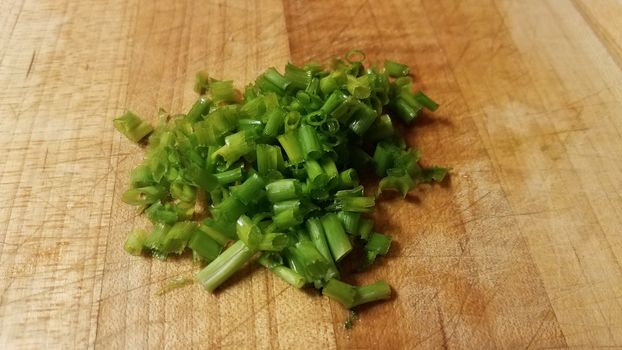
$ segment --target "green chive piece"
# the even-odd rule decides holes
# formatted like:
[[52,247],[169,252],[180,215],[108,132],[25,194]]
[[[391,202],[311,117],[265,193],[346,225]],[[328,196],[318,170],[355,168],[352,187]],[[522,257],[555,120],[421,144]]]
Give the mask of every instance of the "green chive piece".
[[357,291],[355,287],[353,286],[333,278],[327,282],[322,290],[322,294],[329,297],[334,300],[338,302],[348,309],[353,307],[356,301]]
[[141,119],[135,114],[129,111],[125,113],[125,114],[118,118],[114,119],[113,123],[115,128],[124,135],[130,140],[137,143],[141,140],[148,135],[153,132],[153,127],[146,122]]
[[257,260],[261,265],[267,268],[279,277],[289,284],[297,288],[302,288],[306,283],[305,278],[291,269],[283,265],[282,260],[279,255],[280,262],[276,263],[273,262],[275,259],[271,257],[277,254],[272,253],[264,254]]
[[143,251],[143,247],[148,235],[146,231],[142,229],[134,229],[130,231],[130,232],[124,244],[124,250],[130,254],[136,256],[141,255]]
[[214,260],[221,253],[223,246],[209,236],[202,230],[195,230],[193,234],[188,243],[188,247],[192,250],[195,257],[198,257],[205,261],[210,262]]
[[299,197],[301,193],[301,186],[299,181],[295,179],[282,179],[269,183],[266,187],[266,191],[268,199],[273,203],[285,201],[295,199]]
[[321,157],[323,152],[322,151],[316,130],[312,126],[308,125],[301,125],[298,129],[298,136],[300,143],[301,149],[306,159],[317,159]]
[[281,135],[277,138],[279,142],[284,150],[288,158],[290,163],[301,163],[304,159],[304,154],[297,136],[297,133],[293,132],[289,132]]
[[211,104],[211,101],[204,96],[201,96],[195,103],[185,117],[191,122],[196,122],[202,119],[204,114],[208,111]]
[[408,76],[410,72],[408,66],[394,61],[389,60],[385,60],[384,64],[384,68],[389,75],[389,76],[394,77],[399,77]]
[[327,241],[333,257],[336,262],[340,261],[344,257],[352,250],[352,245],[339,219],[336,214],[332,213],[324,215],[321,220],[326,236]]
[[256,251],[247,247],[242,241],[237,241],[215,259],[196,275],[196,280],[207,290],[212,292],[228,279],[244,265],[255,255]]
[[352,306],[353,307],[363,304],[372,302],[382,300],[390,299],[391,295],[391,289],[389,285],[384,281],[379,281],[372,284],[361,286],[356,288],[356,295],[355,300]]

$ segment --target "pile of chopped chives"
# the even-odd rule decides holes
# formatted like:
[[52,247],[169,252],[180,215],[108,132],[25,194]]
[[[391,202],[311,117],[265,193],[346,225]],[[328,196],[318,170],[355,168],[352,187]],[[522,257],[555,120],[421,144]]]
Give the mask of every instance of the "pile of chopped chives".
[[115,127],[132,141],[138,143],[149,135],[145,160],[130,173],[130,188],[121,196],[124,202],[139,207],[153,224],[150,234],[140,228],[131,231],[124,249],[133,256],[148,253],[159,259],[191,250],[194,259],[206,265],[195,277],[206,290],[213,291],[250,261],[257,262],[296,288],[312,285],[347,308],[390,297],[392,289],[383,281],[363,286],[354,286],[341,281],[340,261],[355,249],[362,249],[360,268],[365,268],[390,249],[391,237],[374,231],[374,221],[366,215],[374,210],[375,196],[366,195],[358,179],[358,173],[374,171],[379,180],[377,195],[386,190],[397,191],[404,196],[418,184],[442,181],[448,170],[440,167],[423,167],[419,164],[420,152],[408,148],[393,126],[396,118],[406,124],[411,123],[423,109],[434,110],[439,106],[420,91],[414,93],[408,66],[387,60],[383,66],[366,67],[352,56],[364,56],[358,51],[348,53],[345,59],[336,59],[328,71],[315,63],[300,67],[288,63],[283,74],[271,67],[245,88],[242,98],[230,81],[218,81],[201,72],[197,74],[195,90],[200,96],[187,114],[171,116],[163,111],[155,129],[130,111],[114,121]]

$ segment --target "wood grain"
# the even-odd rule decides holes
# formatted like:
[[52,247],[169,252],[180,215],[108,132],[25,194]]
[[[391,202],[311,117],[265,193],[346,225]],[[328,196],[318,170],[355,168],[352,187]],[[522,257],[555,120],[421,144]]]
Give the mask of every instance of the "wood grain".
[[[315,349],[510,348],[622,348],[622,164],[622,56],[621,5],[618,1],[542,0],[390,0],[380,3],[353,1],[258,1],[59,1],[6,0],[0,6],[0,132],[0,349],[78,348],[301,348]],[[159,107],[182,113],[193,103],[193,72],[203,68],[216,77],[231,79],[243,85],[269,66],[280,67],[288,61],[326,60],[353,48],[364,50],[370,60],[396,59],[412,65],[418,85],[443,104],[441,110],[419,120],[407,138],[424,151],[424,162],[452,165],[451,182],[445,186],[423,186],[404,201],[384,200],[378,207],[379,228],[395,237],[396,243],[387,259],[370,272],[350,277],[353,282],[367,282],[381,277],[392,283],[396,296],[392,300],[360,309],[360,320],[350,332],[341,326],[347,313],[338,305],[314,293],[294,290],[261,269],[249,267],[214,296],[193,285],[159,297],[155,293],[173,277],[191,275],[197,268],[184,258],[165,263],[127,256],[121,247],[128,229],[145,221],[119,200],[131,168],[140,160],[143,152],[113,131],[111,119],[127,108],[154,119]]]

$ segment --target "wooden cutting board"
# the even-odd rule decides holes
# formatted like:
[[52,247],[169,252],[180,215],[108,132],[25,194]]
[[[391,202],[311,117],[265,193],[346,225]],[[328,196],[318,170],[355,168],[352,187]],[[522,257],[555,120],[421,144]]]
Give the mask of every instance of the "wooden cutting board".
[[[205,348],[357,349],[622,347],[622,5],[617,1],[559,0],[459,0],[319,1],[129,1],[6,0],[0,6],[0,349],[81,348]],[[452,165],[451,181],[445,186],[423,186],[404,201],[383,201],[378,205],[379,228],[396,238],[390,256],[370,272],[353,277],[360,284],[383,277],[395,288],[393,300],[363,308],[353,330],[343,329],[347,313],[337,304],[310,291],[295,290],[261,269],[248,268],[214,296],[193,285],[158,297],[155,293],[174,277],[191,275],[198,268],[185,258],[166,263],[126,255],[121,247],[129,228],[145,224],[131,208],[119,202],[131,168],[140,160],[143,152],[114,131],[110,120],[128,108],[154,121],[158,106],[173,112],[185,112],[194,100],[193,75],[200,68],[243,85],[267,67],[314,60],[323,61],[354,48],[364,50],[370,60],[396,59],[412,66],[418,85],[443,105],[437,112],[417,122],[408,135],[409,142],[423,150],[425,162]]]

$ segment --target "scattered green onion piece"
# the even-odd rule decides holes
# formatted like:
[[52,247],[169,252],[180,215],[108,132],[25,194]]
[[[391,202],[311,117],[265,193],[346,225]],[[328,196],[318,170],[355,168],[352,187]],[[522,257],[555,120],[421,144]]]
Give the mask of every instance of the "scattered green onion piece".
[[166,256],[173,253],[176,254],[181,254],[185,248],[196,227],[195,222],[185,221],[182,221],[175,223],[162,239],[160,243],[159,250],[162,255]]
[[152,126],[142,120],[135,114],[129,111],[122,116],[118,118],[114,119],[113,123],[115,128],[124,135],[130,140],[137,143],[141,140],[148,135],[153,132]]
[[339,185],[340,189],[350,188],[355,187],[359,185],[359,180],[357,172],[353,169],[352,168],[342,171],[339,175]]
[[355,133],[360,136],[364,135],[372,125],[376,119],[377,115],[375,111],[367,105],[358,102],[357,106],[357,110],[354,114],[352,120],[350,121],[349,128]]
[[297,133],[293,132],[288,132],[278,137],[279,142],[285,151],[290,163],[301,163],[304,159],[304,154],[297,136]]
[[223,246],[209,236],[202,230],[199,229],[194,231],[194,232],[188,243],[188,247],[192,250],[195,255],[208,262],[213,261],[221,253]]
[[200,96],[198,100],[195,103],[185,117],[191,122],[195,122],[199,121],[208,110],[212,102],[204,96]]
[[352,96],[358,99],[365,99],[369,97],[371,93],[371,89],[370,89],[368,80],[367,80],[366,76],[359,77],[357,78],[353,76],[349,75],[347,81],[346,87]]
[[241,180],[243,176],[243,172],[241,167],[240,167],[219,173],[214,174],[217,180],[220,185],[225,185],[236,182]]
[[261,265],[267,268],[279,277],[289,284],[297,288],[301,288],[307,283],[304,277],[294,271],[294,270],[287,267],[282,264],[282,260],[280,260],[280,263],[273,263],[271,256],[277,255],[273,253],[264,254],[257,260]]
[[352,250],[352,245],[339,219],[336,214],[331,213],[325,215],[321,220],[322,224],[331,253],[331,254],[336,262],[340,261],[342,258]]
[[382,234],[376,233],[372,233],[368,240],[366,245],[365,250],[374,252],[379,255],[386,255],[389,250],[391,243],[391,237]]
[[289,83],[285,77],[278,72],[275,68],[270,68],[268,69],[267,69],[263,76],[269,81],[273,84],[278,87],[280,91],[284,91],[288,87]]
[[326,187],[329,181],[329,177],[324,171],[321,165],[317,161],[313,160],[308,160],[305,164],[305,169],[311,186],[311,190],[320,190]]
[[335,90],[337,91],[332,92],[323,105],[320,109],[322,113],[326,115],[330,115],[334,111],[347,102],[347,95],[339,90]]
[[210,90],[212,98],[215,103],[223,102],[228,103],[236,101],[236,93],[232,81],[212,81],[210,84]]
[[358,233],[358,228],[361,217],[361,214],[357,212],[345,211],[341,211],[337,213],[337,214],[343,226],[345,231],[349,234],[354,235]]
[[340,210],[361,213],[371,212],[375,204],[375,197],[336,197],[334,203],[334,207],[336,210]]
[[247,247],[242,241],[237,241],[228,248],[196,275],[196,280],[206,289],[211,292],[212,292],[235,273],[255,255],[256,251]]
[[274,214],[278,214],[284,211],[289,209],[300,210],[301,205],[301,201],[299,200],[286,200],[288,201],[283,201],[274,203],[273,206],[273,210]]
[[289,242],[288,235],[281,233],[270,232],[263,235],[261,240],[258,244],[258,249],[262,251],[277,251],[277,252],[281,251],[286,247]]
[[312,126],[320,126],[326,122],[327,120],[327,116],[323,113],[320,111],[315,111],[305,116],[304,119],[305,123]]
[[389,285],[384,281],[379,281],[372,284],[356,287],[356,295],[355,300],[352,306],[353,307],[363,304],[372,302],[382,300],[390,299],[391,295],[391,289]]
[[302,223],[303,218],[300,212],[300,208],[289,208],[280,212],[273,217],[273,222],[277,228],[282,229],[286,229],[297,225]]
[[301,186],[299,181],[295,179],[282,179],[269,183],[266,187],[266,191],[268,199],[273,203],[285,201],[295,199],[299,197],[301,193]]
[[448,172],[448,169],[446,168],[434,166],[433,167],[425,168],[423,170],[423,174],[422,174],[424,183],[425,182],[432,182],[430,181],[438,182],[442,182]]
[[436,102],[431,99],[421,91],[418,91],[414,96],[415,100],[425,107],[426,108],[431,111],[433,111],[437,110],[439,106]]
[[221,245],[225,245],[237,237],[236,231],[236,227],[235,223],[231,221],[217,220],[213,218],[206,218],[199,227],[199,230],[203,231],[207,235]]
[[362,240],[368,240],[372,232],[374,224],[374,221],[370,219],[362,218],[361,218],[359,222],[358,229],[358,234]]
[[380,140],[386,139],[394,135],[394,129],[392,121],[388,114],[381,114],[375,121],[365,134],[365,138],[372,142],[376,142]]
[[377,193],[378,195],[386,190],[394,190],[400,192],[404,198],[410,190],[415,186],[415,182],[410,175],[408,175],[403,169],[395,168],[387,170],[387,176],[381,179],[379,183]]
[[275,109],[268,113],[266,125],[263,131],[263,135],[270,137],[275,137],[283,130],[285,118],[285,113],[279,109]]
[[123,193],[122,197],[122,201],[128,204],[132,205],[141,206],[151,204],[165,197],[166,195],[166,191],[163,187],[157,186],[148,186],[146,187],[136,188],[130,189]]
[[229,196],[212,209],[212,213],[216,219],[221,220],[228,222],[234,222],[241,215],[245,213],[247,209],[246,205],[236,198],[238,196]]
[[385,60],[384,65],[384,67],[389,76],[394,77],[399,77],[408,76],[409,72],[409,70],[408,66],[403,64],[399,63],[389,60]]
[[316,130],[312,126],[308,125],[301,125],[298,129],[298,136],[300,143],[301,149],[306,159],[316,159],[320,158],[323,152],[321,147],[319,141]]
[[284,78],[289,81],[291,86],[298,89],[305,89],[309,83],[311,79],[311,74],[308,72],[298,67],[291,64],[287,64],[285,68]]
[[206,93],[209,88],[209,77],[207,73],[203,71],[200,71],[196,73],[195,78],[194,90],[197,94],[202,95]]
[[247,178],[241,185],[232,190],[232,194],[241,202],[246,205],[256,202],[257,200],[261,198],[264,192],[265,183],[264,179],[255,173]]
[[169,224],[173,224],[179,220],[178,215],[176,211],[172,208],[170,204],[162,205],[161,201],[157,201],[149,206],[145,211],[145,213],[149,219],[153,222],[164,223]]
[[236,231],[238,238],[246,244],[246,246],[252,249],[257,249],[258,244],[261,242],[263,237],[261,231],[253,222],[250,218],[245,215],[241,215],[236,222]]
[[146,231],[142,229],[132,229],[129,234],[124,244],[124,250],[128,253],[132,255],[137,256],[141,255],[143,251],[143,247],[148,235]]
[[353,286],[333,278],[327,282],[322,290],[322,294],[329,297],[334,300],[338,302],[348,309],[353,307],[355,304],[357,292],[356,288]]
[[254,151],[255,143],[251,135],[246,131],[241,131],[225,138],[225,145],[218,149],[212,154],[212,158],[222,157],[227,164],[229,166],[248,153]]

